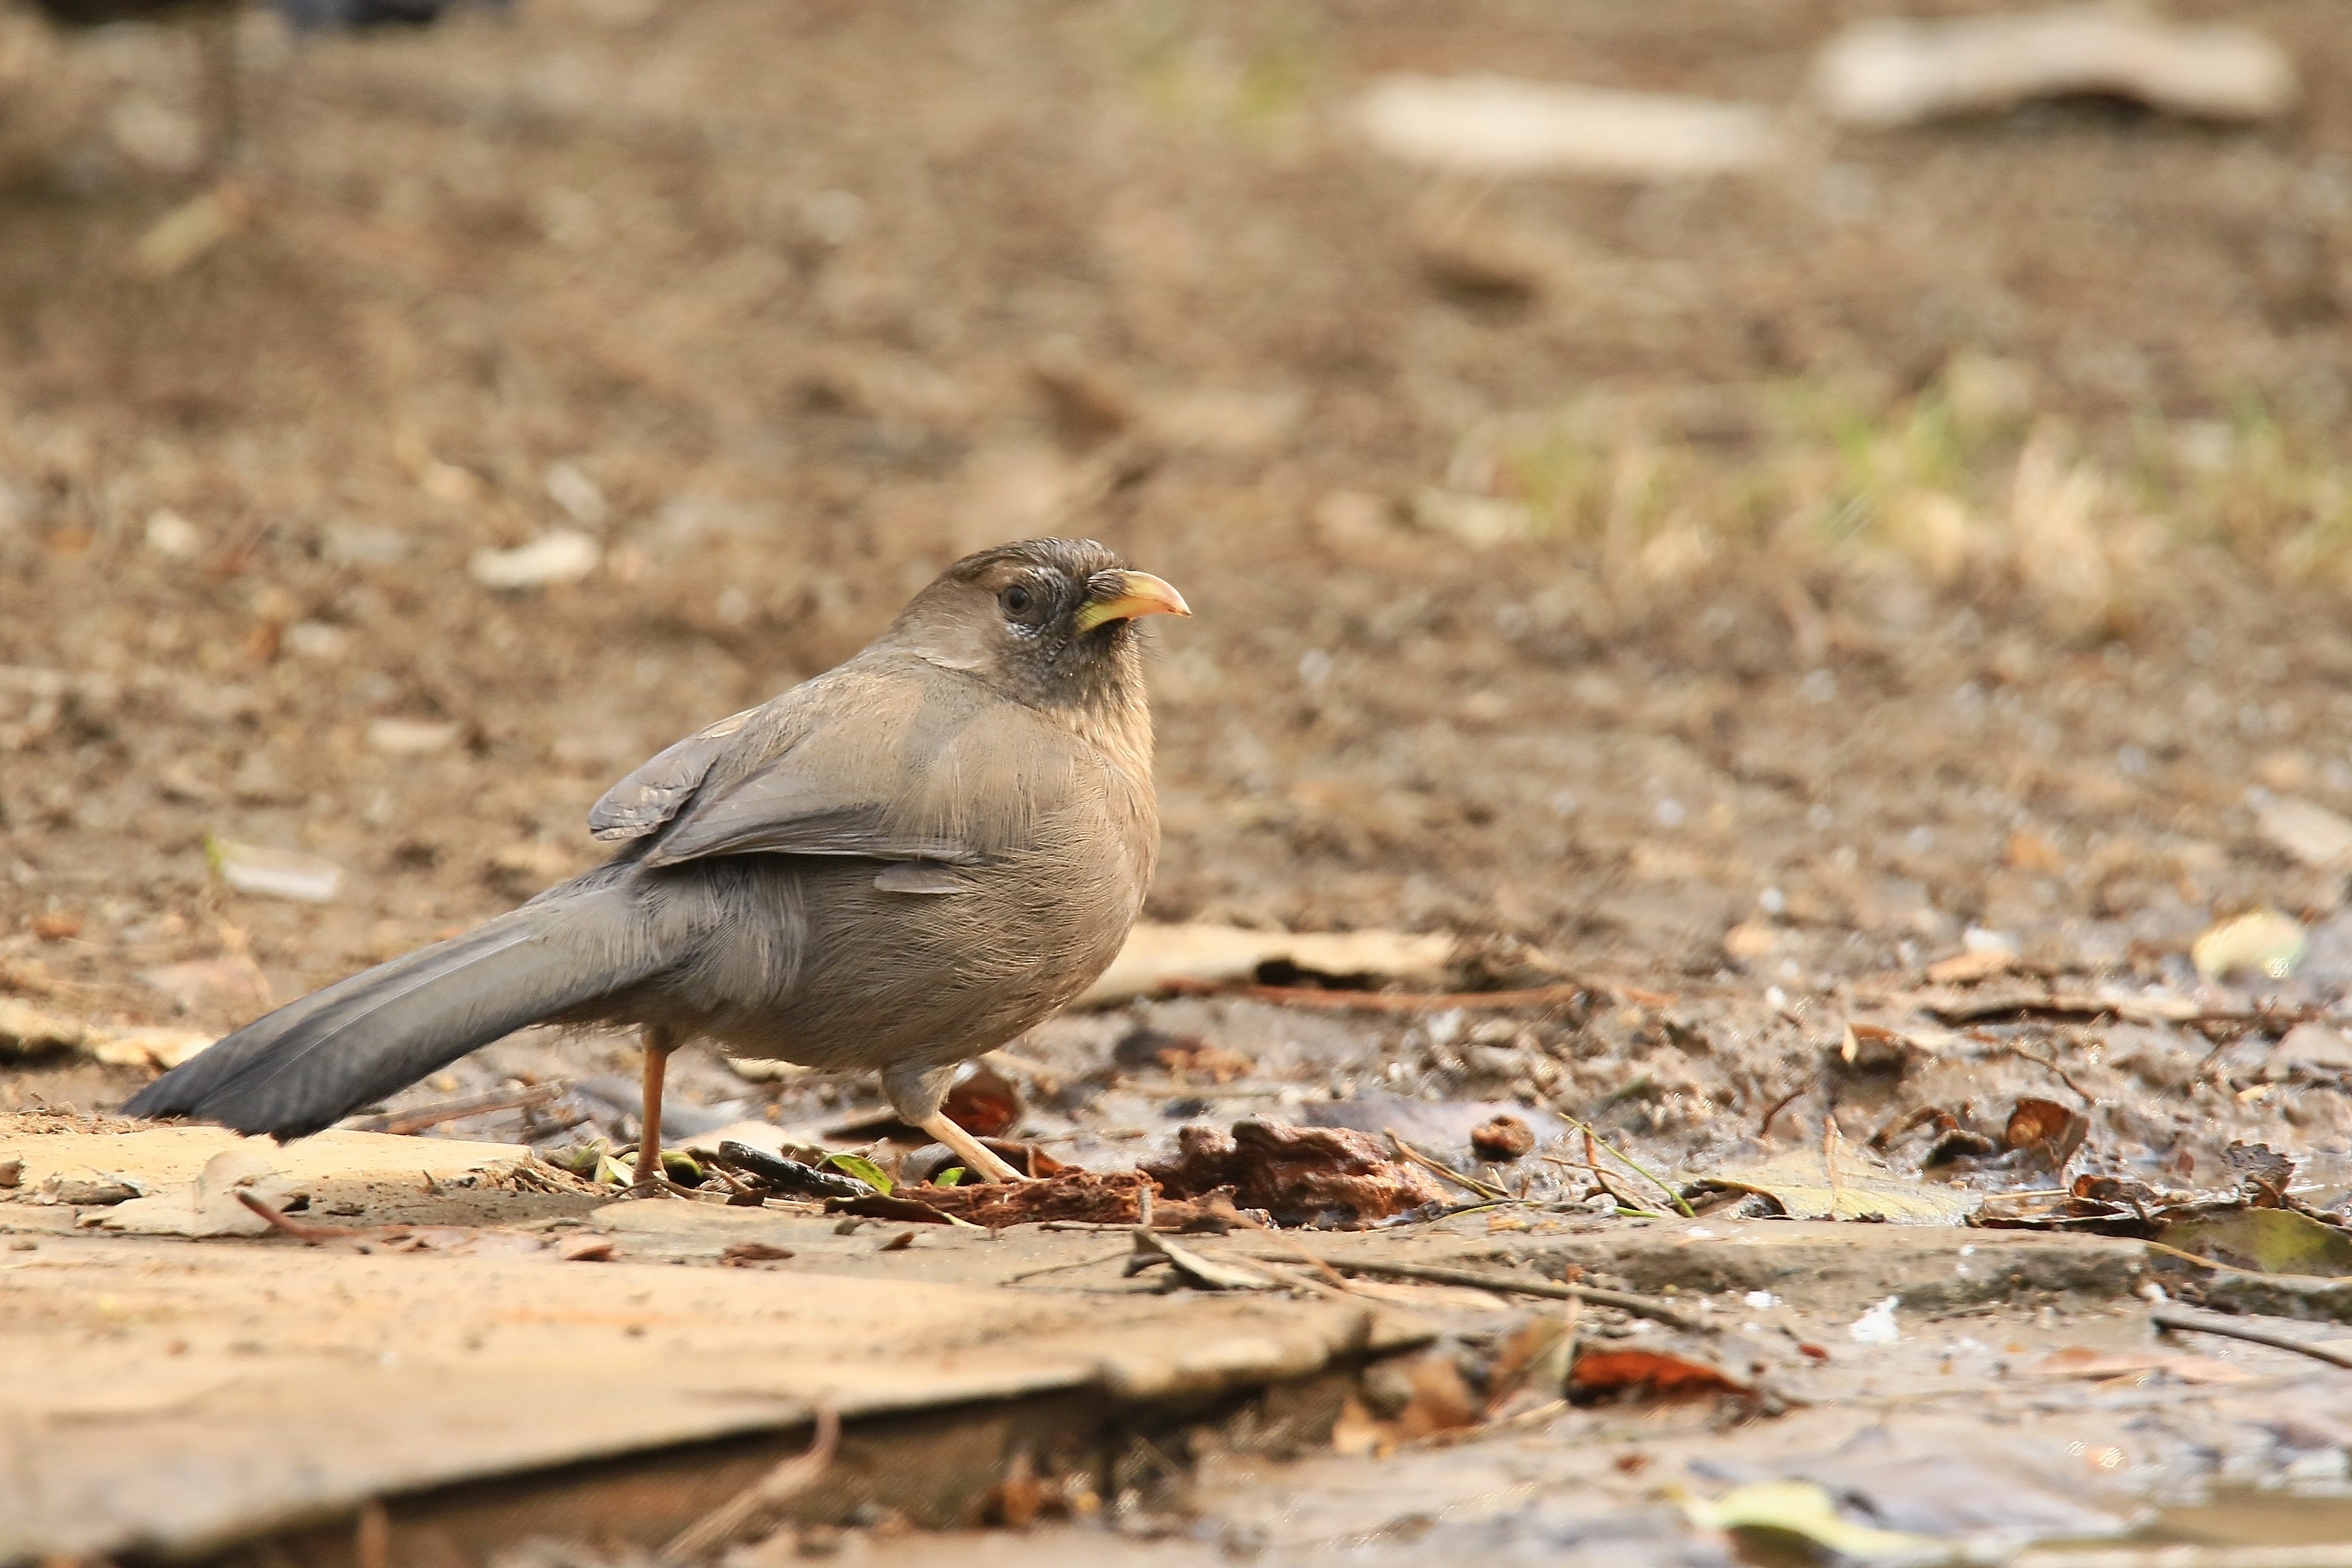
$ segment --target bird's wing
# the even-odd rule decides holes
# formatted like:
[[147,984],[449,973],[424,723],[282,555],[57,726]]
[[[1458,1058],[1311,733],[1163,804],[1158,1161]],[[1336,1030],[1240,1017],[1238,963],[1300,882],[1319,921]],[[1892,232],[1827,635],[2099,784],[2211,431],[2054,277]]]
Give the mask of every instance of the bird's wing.
[[701,785],[715,763],[738,743],[737,736],[761,710],[755,708],[729,716],[669,746],[614,785],[592,808],[587,820],[593,837],[614,842],[636,838],[654,833],[673,817]]
[[794,690],[766,709],[718,724],[661,754],[610,792],[590,820],[606,837],[657,836],[639,864],[651,868],[725,854],[776,853],[979,864],[1033,842],[1041,818],[1066,797],[1078,764],[1067,733],[955,674],[925,666],[919,669],[842,671]]

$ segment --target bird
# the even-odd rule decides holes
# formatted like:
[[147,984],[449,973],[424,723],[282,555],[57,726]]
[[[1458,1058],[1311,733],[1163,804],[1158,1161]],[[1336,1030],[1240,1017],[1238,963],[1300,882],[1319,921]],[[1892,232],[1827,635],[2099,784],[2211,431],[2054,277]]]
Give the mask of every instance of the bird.
[[515,1029],[540,1023],[635,1026],[645,1051],[636,1187],[659,1187],[662,1088],[669,1053],[697,1037],[735,1054],[836,1070],[875,1069],[896,1112],[950,1149],[976,1179],[1015,1180],[1024,1174],[944,1115],[943,1101],[958,1064],[1013,1039],[1073,1000],[1108,967],[1139,915],[1158,853],[1159,827],[1139,621],[1192,613],[1179,591],[1094,542],[1046,537],[968,554],[918,594],[878,637],[843,664],[673,743],[613,786],[588,815],[593,835],[619,847],[606,862],[470,931],[342,980],[245,1026],[146,1087],[123,1108],[134,1117],[185,1117],[288,1140],[315,1132]]

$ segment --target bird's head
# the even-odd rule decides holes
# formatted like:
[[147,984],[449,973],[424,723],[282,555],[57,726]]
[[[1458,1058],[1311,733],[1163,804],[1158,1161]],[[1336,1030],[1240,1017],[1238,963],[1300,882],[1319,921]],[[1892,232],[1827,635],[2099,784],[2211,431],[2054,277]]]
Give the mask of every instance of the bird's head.
[[1049,538],[1015,542],[976,552],[954,564],[912,600],[881,641],[940,666],[973,672],[1015,699],[1040,707],[1093,706],[1141,700],[1137,621],[1145,616],[1191,614],[1181,594],[1159,577],[1129,568],[1109,548],[1091,541]]

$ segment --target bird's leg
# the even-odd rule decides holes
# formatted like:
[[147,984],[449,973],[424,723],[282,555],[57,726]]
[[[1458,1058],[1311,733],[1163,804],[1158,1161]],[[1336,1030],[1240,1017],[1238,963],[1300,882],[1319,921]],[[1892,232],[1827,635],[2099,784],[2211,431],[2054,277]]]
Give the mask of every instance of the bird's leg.
[[885,1093],[900,1117],[948,1147],[972,1174],[988,1181],[1022,1181],[1030,1179],[986,1147],[980,1140],[950,1120],[941,1109],[956,1069],[952,1065],[923,1071],[895,1068],[882,1074]]
[[965,1163],[967,1170],[986,1180],[999,1182],[1019,1182],[1032,1179],[987,1147],[982,1141],[957,1124],[942,1110],[917,1123],[919,1129],[945,1145]]
[[641,1030],[644,1057],[642,1089],[641,1128],[634,1186],[640,1190],[656,1190],[663,1173],[661,1160],[662,1108],[667,1060],[677,1043],[672,1031],[663,1026],[647,1025]]

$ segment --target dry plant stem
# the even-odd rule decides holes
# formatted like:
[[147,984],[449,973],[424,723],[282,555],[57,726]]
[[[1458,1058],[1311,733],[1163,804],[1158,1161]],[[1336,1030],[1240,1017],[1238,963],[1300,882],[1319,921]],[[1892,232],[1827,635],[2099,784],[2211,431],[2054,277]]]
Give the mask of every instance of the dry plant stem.
[[1552,1156],[1542,1156],[1546,1163],[1566,1169],[1585,1171],[1591,1175],[1601,1193],[1610,1197],[1617,1205],[1620,1213],[1647,1218],[1672,1218],[1673,1215],[1643,1207],[1625,1195],[1612,1183],[1609,1173],[1602,1167],[1590,1160],[1580,1162],[1564,1160]]
[[1772,1123],[1780,1112],[1805,1094],[1812,1086],[1809,1083],[1800,1085],[1773,1101],[1767,1109],[1760,1121],[1757,1134],[1759,1139],[1769,1136]]
[[2150,1313],[2150,1322],[2160,1330],[2207,1333],[2298,1353],[2336,1367],[2352,1370],[2352,1354],[2260,1329],[2242,1326],[2232,1319],[2175,1308],[2159,1308]]
[[818,1408],[810,1447],[802,1454],[781,1462],[759,1481],[686,1529],[666,1545],[658,1554],[664,1562],[688,1563],[709,1558],[764,1521],[762,1516],[822,1479],[831,1464],[841,1434],[838,1412],[827,1406]]
[[273,1208],[249,1192],[240,1190],[235,1194],[241,1205],[266,1221],[274,1228],[310,1245],[362,1236],[367,1233],[358,1228],[337,1226],[316,1225],[297,1221]]
[[[1643,1296],[1557,1281],[1530,1279],[1506,1274],[1435,1265],[1378,1262],[1348,1258],[1321,1258],[1326,1266],[1352,1272],[1456,1286],[1612,1308],[1686,1331],[1712,1334],[1721,1331]],[[1254,1261],[1278,1261],[1250,1254]]]
[[965,1162],[967,1170],[985,1180],[994,1182],[1023,1182],[1032,1180],[940,1110],[918,1124],[920,1130],[941,1143]]
[[653,1190],[662,1173],[660,1157],[664,1083],[667,1058],[677,1044],[668,1029],[648,1025],[642,1033],[644,1057],[641,1112],[641,1133],[636,1158],[635,1185],[641,1189]]
[[1431,994],[1366,991],[1328,991],[1297,987],[1238,984],[1213,982],[1171,982],[1161,989],[1168,994],[1216,994],[1321,1010],[1417,1013],[1459,1010],[1498,1010],[1559,1005],[1599,991],[1613,994],[1634,1005],[1654,1007],[1672,1004],[1674,996],[1617,983],[1581,981],[1527,989],[1486,992]]
[[410,1135],[450,1121],[494,1111],[529,1109],[561,1097],[565,1086],[559,1084],[542,1084],[512,1090],[501,1090],[440,1102],[408,1112],[370,1119],[361,1129],[393,1135]]
[[1601,1139],[1587,1123],[1570,1118],[1570,1122],[1582,1132],[1590,1142],[1616,1159],[1663,1192],[1683,1217],[1696,1218],[1696,1212],[1678,1192],[1655,1174],[1623,1152]]
[[[2252,1278],[2273,1277],[2261,1270],[2228,1264],[2153,1240],[2142,1240],[2141,1245],[2149,1249],[2213,1270]],[[2040,1194],[2019,1194],[2018,1196],[2055,1195]]]
[[1299,1259],[1318,1270],[1330,1287],[1344,1292],[1354,1293],[1346,1279],[1329,1264],[1278,1228],[1262,1223],[1236,1210],[1235,1214],[1244,1225],[1276,1242]]
[[2070,1075],[2053,1060],[2032,1053],[2015,1042],[2009,1042],[2004,1046],[2008,1053],[2041,1067],[2053,1074],[2073,1092],[2084,1100],[2086,1107],[2097,1105],[2096,1099],[2074,1080]]
[[2352,1545],[2253,1546],[2163,1545],[2146,1548],[2067,1548],[2029,1551],[2009,1560],[2009,1568],[2352,1568]]
[[1416,1151],[1391,1129],[1387,1129],[1387,1135],[1401,1156],[1441,1176],[1483,1199],[1493,1201],[1509,1201],[1508,1193],[1467,1176]]

